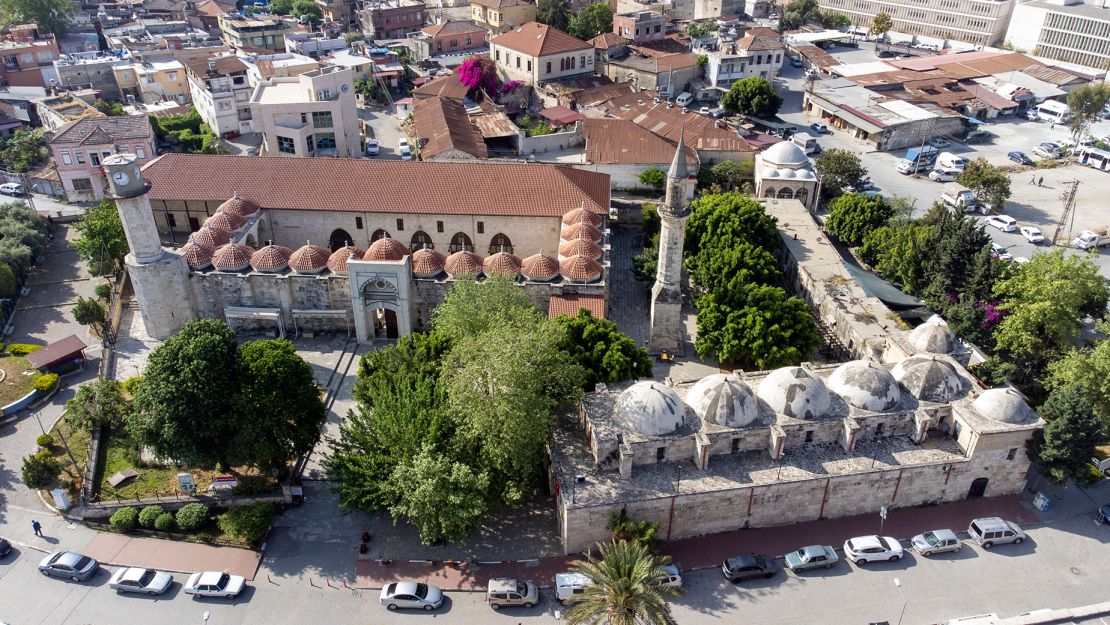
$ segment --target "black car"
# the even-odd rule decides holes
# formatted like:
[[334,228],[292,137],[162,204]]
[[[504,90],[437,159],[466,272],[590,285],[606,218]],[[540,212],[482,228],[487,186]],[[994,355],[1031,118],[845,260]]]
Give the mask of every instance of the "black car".
[[1018,163],[1022,165],[1033,165],[1034,163],[1032,159],[1022,152],[1018,151],[1012,151],[1007,154],[1007,156],[1010,160]]
[[726,579],[733,583],[753,579],[769,579],[777,573],[778,568],[770,557],[753,554],[728,557],[722,564],[721,569]]
[[11,543],[6,539],[0,537],[0,558],[4,557],[10,553],[12,549]]

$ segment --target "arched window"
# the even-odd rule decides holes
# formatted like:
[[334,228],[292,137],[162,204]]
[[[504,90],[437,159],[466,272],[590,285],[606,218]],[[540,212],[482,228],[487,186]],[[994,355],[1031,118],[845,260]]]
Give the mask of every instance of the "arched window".
[[805,206],[807,205],[808,197],[808,190],[805,188],[801,188],[796,191],[795,198]]
[[342,229],[336,229],[331,234],[329,238],[329,246],[332,251],[336,251],[347,245],[353,244],[353,240],[350,234],[346,231]]
[[416,251],[420,249],[434,249],[434,245],[430,236],[422,230],[417,230],[412,236],[410,244],[410,248],[412,251]]
[[469,236],[462,232],[458,232],[452,237],[449,248],[449,252],[453,253],[461,251],[468,251],[473,252],[474,248],[473,244]]
[[491,255],[500,252],[505,252],[511,254],[513,251],[511,240],[505,235],[501,233],[497,233],[491,240],[489,247],[489,254]]
[[376,229],[372,234],[370,240],[371,243],[380,239],[390,237],[390,234],[384,229]]
[[791,189],[787,187],[788,188],[783,188],[779,190],[777,197],[780,198],[784,198],[788,199],[793,197],[793,193]]
[[773,187],[768,187],[764,189],[763,197],[768,198],[774,198],[776,191]]

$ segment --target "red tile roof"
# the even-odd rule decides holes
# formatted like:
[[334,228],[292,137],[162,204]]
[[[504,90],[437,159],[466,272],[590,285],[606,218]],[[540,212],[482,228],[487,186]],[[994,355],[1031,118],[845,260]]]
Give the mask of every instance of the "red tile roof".
[[476,33],[480,34],[484,37],[487,30],[469,21],[449,21],[426,27],[420,31],[431,37],[442,37],[467,34],[468,33]]
[[216,250],[211,263],[218,269],[224,271],[241,271],[249,267],[251,258],[255,250],[249,246],[240,244],[227,244]]
[[204,225],[214,228],[233,232],[237,230],[246,223],[246,219],[238,214],[218,211],[213,215],[204,221]]
[[258,204],[252,201],[240,197],[236,190],[231,198],[222,203],[217,209],[221,212],[238,215],[245,217],[257,212],[260,208]]
[[366,250],[352,246],[346,246],[334,252],[329,258],[327,262],[327,266],[333,273],[347,273],[347,263],[351,258],[358,259],[362,258]]
[[541,254],[535,254],[524,259],[522,263],[521,272],[526,278],[533,280],[550,280],[556,277],[559,272],[559,263],[553,258],[549,256]]
[[621,45],[627,45],[631,40],[612,32],[606,32],[595,37],[587,42],[593,45],[597,49],[607,49]]
[[602,248],[592,241],[580,239],[563,243],[559,248],[559,253],[560,257],[565,258],[577,256],[583,256],[597,260],[601,258],[603,254]]
[[492,39],[491,43],[496,45],[505,47],[532,57],[539,57],[583,50],[592,51],[593,47],[588,43],[550,26],[536,22],[529,22],[504,33]]
[[602,273],[602,266],[598,261],[584,256],[577,256],[563,260],[559,263],[560,267],[560,272],[565,279],[576,282],[591,282],[600,278]]
[[522,262],[520,258],[506,252],[498,252],[486,258],[483,263],[483,271],[486,275],[497,276],[507,276],[514,277],[519,274]]
[[437,274],[444,270],[446,259],[443,254],[432,249],[418,249],[412,256],[412,272],[416,275],[422,277],[429,277]]
[[184,254],[190,268],[199,269],[205,268],[210,266],[214,252],[214,248],[204,245],[199,244],[194,240],[189,240],[179,251]]
[[461,275],[475,275],[481,272],[482,266],[482,258],[473,252],[463,251],[453,253],[446,258],[445,265],[445,269],[449,275],[453,277]]
[[596,318],[606,318],[606,299],[600,295],[562,294],[560,295],[552,295],[549,301],[548,315],[551,319],[563,314],[570,316],[576,316],[580,308],[586,308]]
[[325,268],[330,257],[330,252],[326,249],[320,246],[311,244],[306,244],[292,253],[289,260],[289,266],[295,271],[299,273],[316,273],[321,271]]
[[578,207],[564,214],[562,218],[562,223],[567,226],[579,223],[586,223],[598,227],[602,226],[603,220],[601,216],[582,207]]
[[288,260],[293,251],[288,248],[278,245],[267,245],[254,253],[250,258],[250,266],[257,271],[268,272],[280,271],[288,266]]
[[153,200],[219,201],[237,192],[266,208],[355,212],[526,216],[560,216],[581,205],[602,215],[608,212],[610,197],[610,176],[563,166],[529,163],[363,161],[354,159],[307,159],[170,153],[161,156],[144,167],[144,175],[154,183],[148,196]]
[[398,240],[391,237],[385,237],[373,242],[363,256],[362,260],[373,261],[398,261],[410,254],[409,248]]
[[455,100],[437,97],[418,100],[413,108],[413,121],[417,135],[422,142],[420,153],[422,159],[429,159],[452,150],[457,150],[476,158],[485,159],[488,155],[488,150],[480,131],[471,121],[464,106]]
[[581,223],[570,225],[563,225],[559,238],[563,241],[571,241],[581,239],[586,239],[595,242],[600,242],[602,238],[602,234],[599,229],[589,224]]
[[101,145],[110,144],[120,140],[133,139],[146,139],[151,136],[152,132],[149,120],[144,116],[118,116],[114,117],[90,117],[69,122],[59,128],[50,141],[51,144],[68,144],[75,143],[85,145]]
[[231,232],[221,229],[205,226],[190,235],[189,241],[198,243],[203,246],[215,249],[230,242],[231,238]]

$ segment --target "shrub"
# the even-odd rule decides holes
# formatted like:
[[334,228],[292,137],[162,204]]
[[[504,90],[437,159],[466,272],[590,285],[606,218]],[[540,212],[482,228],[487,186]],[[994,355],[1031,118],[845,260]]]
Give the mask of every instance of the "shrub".
[[49,434],[42,434],[36,438],[36,444],[41,448],[47,449],[53,446],[54,442],[54,437]]
[[198,530],[206,524],[209,516],[209,511],[206,505],[199,503],[190,503],[181,508],[176,515],[176,522],[182,531],[191,532]]
[[151,505],[143,508],[138,517],[138,520],[141,526],[145,528],[149,528],[154,527],[158,518],[165,514],[164,510],[159,506],[155,505]]
[[122,386],[126,394],[130,397],[134,397],[139,385],[141,384],[143,377],[140,373],[123,381]]
[[50,393],[58,386],[59,380],[58,374],[53,373],[49,373],[41,376],[34,381],[33,385],[33,389],[42,393]]
[[137,509],[133,507],[128,507],[117,510],[110,518],[109,521],[112,526],[121,531],[125,532],[130,531],[136,528],[139,522],[139,513]]
[[8,352],[13,355],[18,356],[23,356],[41,349],[43,346],[39,345],[23,344],[15,343],[8,345]]
[[53,457],[49,450],[43,450],[32,455],[25,457],[21,468],[21,478],[25,485],[34,490],[44,489],[51,485],[61,470],[61,465]]
[[1101,481],[1105,476],[1099,469],[1092,464],[1088,466],[1086,475],[1084,477],[1084,483],[1088,486],[1095,484]]
[[174,515],[168,512],[164,512],[157,517],[154,522],[154,528],[160,531],[167,532],[173,530],[175,526]]
[[97,298],[107,300],[111,293],[111,289],[110,285],[106,284],[100,284],[95,287],[94,291]]
[[275,513],[274,508],[271,504],[264,502],[258,502],[247,506],[240,506],[234,507],[218,517],[218,524],[222,532],[253,544],[262,539],[271,524]]

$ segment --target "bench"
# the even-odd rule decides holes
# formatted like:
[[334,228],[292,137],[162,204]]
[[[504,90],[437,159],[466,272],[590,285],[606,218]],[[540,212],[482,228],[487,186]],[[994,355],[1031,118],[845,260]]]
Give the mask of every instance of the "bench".
[[108,482],[113,488],[117,488],[129,480],[138,476],[137,471],[133,468],[128,468],[114,474],[108,478]]

